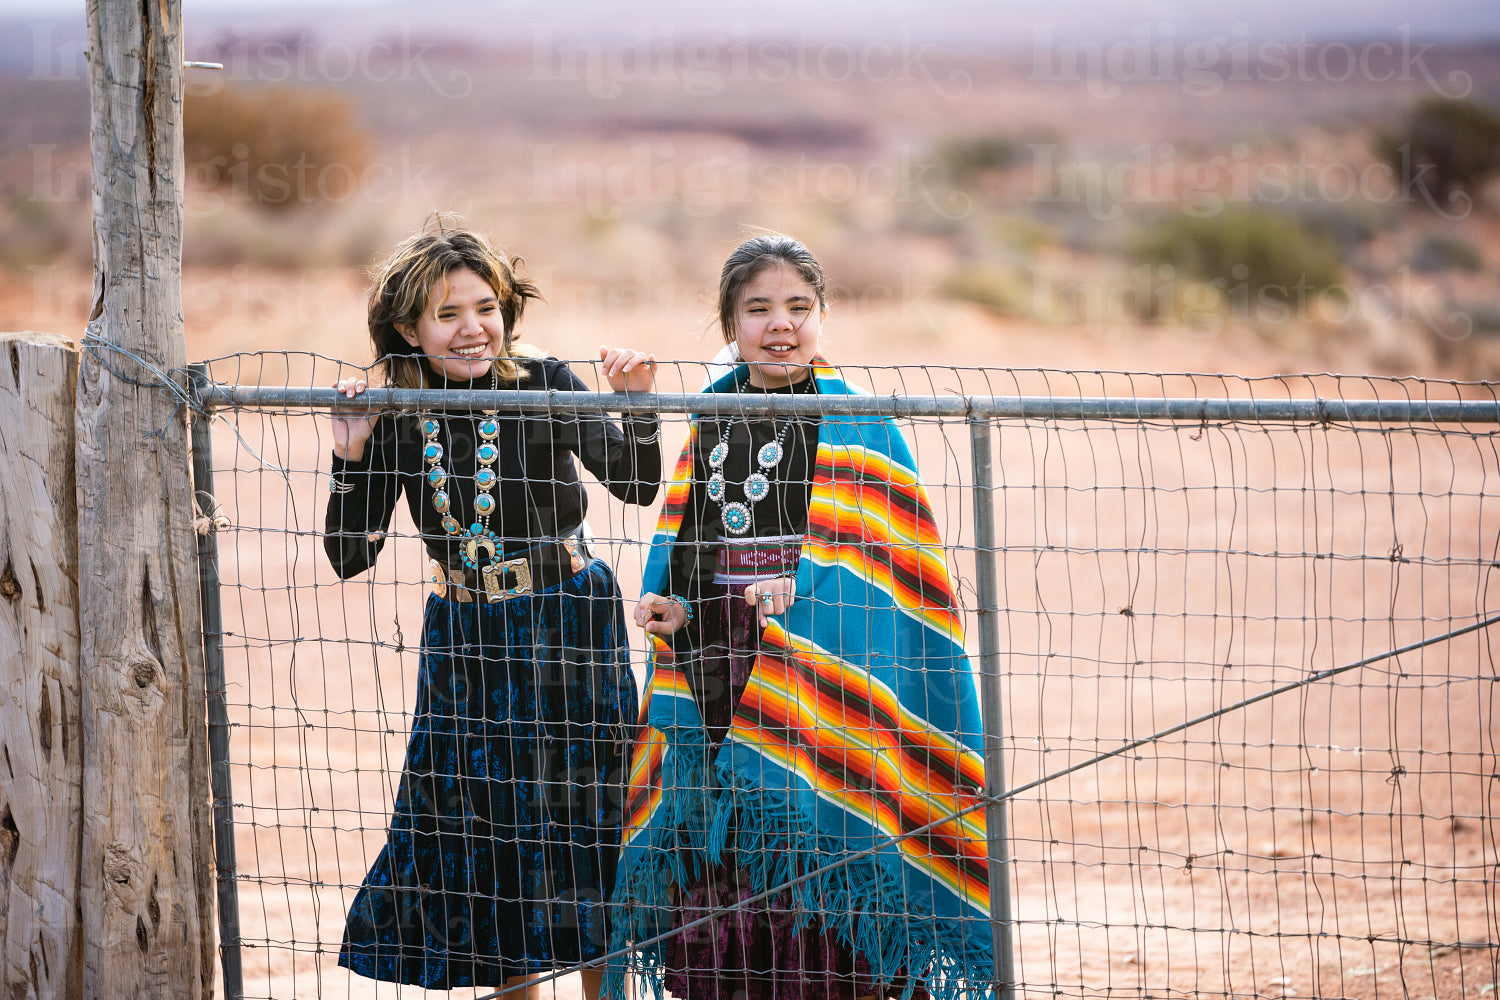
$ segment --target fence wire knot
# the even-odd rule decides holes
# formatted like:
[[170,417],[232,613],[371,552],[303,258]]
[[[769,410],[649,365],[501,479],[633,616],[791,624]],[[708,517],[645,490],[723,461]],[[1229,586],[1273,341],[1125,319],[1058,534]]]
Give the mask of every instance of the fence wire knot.
[[195,499],[201,513],[192,520],[195,533],[201,537],[207,537],[211,532],[227,530],[233,525],[214,496],[202,490],[195,490]]
[[[202,396],[187,368],[164,369],[134,352],[101,337],[90,328],[81,341],[82,349],[114,377],[128,384],[165,391],[192,412],[204,416],[208,415]],[[153,377],[144,380],[126,375],[114,368],[104,359],[101,348],[126,358],[147,371]]]

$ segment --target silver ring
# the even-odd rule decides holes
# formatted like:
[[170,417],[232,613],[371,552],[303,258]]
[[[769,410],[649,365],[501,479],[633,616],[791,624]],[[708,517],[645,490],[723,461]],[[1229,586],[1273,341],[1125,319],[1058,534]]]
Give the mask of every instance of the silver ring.
[[770,594],[760,594],[758,597],[759,601],[764,604],[770,604],[773,600],[773,596]]

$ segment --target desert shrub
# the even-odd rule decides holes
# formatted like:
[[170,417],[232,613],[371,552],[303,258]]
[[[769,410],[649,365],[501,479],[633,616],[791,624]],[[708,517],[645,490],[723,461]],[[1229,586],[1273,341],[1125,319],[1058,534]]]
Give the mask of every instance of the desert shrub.
[[1229,210],[1215,216],[1197,217],[1175,214],[1162,217],[1144,231],[1132,249],[1136,261],[1154,266],[1169,265],[1187,276],[1243,292],[1256,302],[1276,302],[1283,305],[1312,296],[1338,284],[1343,264],[1336,243],[1316,233],[1292,217],[1261,208],[1246,207]]
[[218,192],[225,198],[266,210],[283,211],[315,204],[345,201],[357,193],[367,165],[368,137],[359,124],[352,103],[338,95],[319,89],[282,87],[252,88],[231,86],[209,95],[187,95],[184,106],[184,137],[187,181]]
[[66,263],[85,265],[91,260],[92,248],[88,202],[44,202],[13,195],[0,203],[0,267],[16,271],[29,267]]
[[1475,302],[1454,306],[1451,311],[1467,318],[1467,323],[1471,333],[1492,336],[1500,332],[1500,307],[1484,302]]
[[1457,100],[1433,96],[1413,105],[1396,131],[1375,137],[1375,150],[1391,168],[1406,199],[1441,211],[1477,195],[1485,183],[1500,170],[1500,116],[1488,105],[1469,99]]
[[993,263],[974,262],[956,268],[942,280],[938,288],[939,294],[948,299],[976,304],[1002,316],[1028,316],[1031,296],[1018,270],[1005,268]]
[[1286,206],[1305,229],[1318,236],[1325,237],[1337,245],[1343,255],[1348,255],[1383,232],[1399,224],[1399,216],[1386,206],[1365,201],[1332,202],[1312,200]]
[[1055,241],[1055,235],[1051,229],[1037,220],[1021,216],[1006,216],[995,220],[990,228],[994,237],[999,243],[1025,255],[1033,255]]
[[937,160],[946,172],[956,183],[966,184],[987,173],[1003,172],[1021,161],[1024,150],[1023,144],[1010,137],[997,132],[973,136],[951,137],[938,143],[935,150]]
[[1475,245],[1461,237],[1433,233],[1425,236],[1414,251],[1410,263],[1413,269],[1420,272],[1430,273],[1454,270],[1472,272],[1479,272],[1483,267],[1484,261],[1481,253]]
[[718,130],[761,148],[774,151],[830,152],[863,149],[870,145],[871,137],[868,128],[860,122],[826,119],[810,116],[795,116],[788,118],[779,115],[767,121],[731,120],[717,123]]

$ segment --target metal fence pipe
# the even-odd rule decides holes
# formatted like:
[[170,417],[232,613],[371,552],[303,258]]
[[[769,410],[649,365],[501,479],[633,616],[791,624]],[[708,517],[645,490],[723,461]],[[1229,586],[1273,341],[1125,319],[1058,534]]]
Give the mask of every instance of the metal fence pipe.
[[[221,597],[216,529],[217,505],[214,492],[210,428],[211,417],[195,411],[191,421],[192,474],[195,508],[206,524],[196,533],[206,677],[206,706],[214,836],[221,961],[225,996],[230,1000],[240,1000],[243,996],[240,923],[237,890],[237,865],[234,834]],[[207,381],[206,365],[192,365],[191,378],[195,385],[202,387]]]
[[991,920],[995,955],[995,983],[997,1000],[1010,1000],[1014,996],[1015,978],[1012,938],[1013,921],[1010,890],[1011,877],[1005,775],[999,625],[999,609],[993,502],[992,448],[989,420],[971,417],[970,424],[975,528],[975,560],[983,741],[987,792],[991,798],[986,811],[988,842]]
[[206,408],[339,409],[365,413],[389,410],[438,412],[478,409],[536,412],[698,413],[756,416],[781,415],[865,415],[877,417],[926,417],[1071,420],[1156,420],[1195,423],[1229,421],[1428,424],[1437,423],[1500,424],[1500,400],[1466,400],[1177,398],[933,395],[784,396],[753,394],[572,392],[527,390],[468,390],[370,388],[354,401],[331,388],[256,386],[215,384],[202,387],[198,399]]

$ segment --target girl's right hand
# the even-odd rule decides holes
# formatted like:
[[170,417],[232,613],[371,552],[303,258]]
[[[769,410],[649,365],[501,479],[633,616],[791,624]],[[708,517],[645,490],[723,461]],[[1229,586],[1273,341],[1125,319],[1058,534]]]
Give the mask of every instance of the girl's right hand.
[[[345,461],[356,462],[363,458],[365,447],[371,436],[379,415],[363,411],[353,414],[343,414],[336,407],[332,412],[333,448],[335,456]],[[352,400],[365,391],[367,384],[364,379],[352,377],[340,380],[334,387],[339,393]]]
[[648,633],[664,637],[670,636],[682,628],[687,622],[687,608],[681,601],[649,592],[641,598],[636,607],[634,614],[635,623]]

